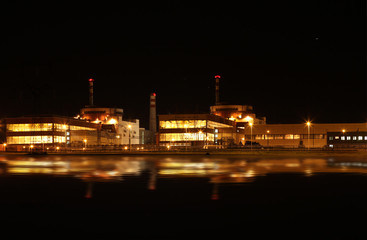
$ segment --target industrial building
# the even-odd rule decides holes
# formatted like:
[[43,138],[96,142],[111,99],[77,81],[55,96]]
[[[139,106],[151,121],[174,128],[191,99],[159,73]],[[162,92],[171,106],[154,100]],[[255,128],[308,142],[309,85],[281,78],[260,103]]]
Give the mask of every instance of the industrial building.
[[139,134],[140,129],[139,124],[139,119],[134,119],[127,121],[123,120],[123,109],[117,108],[111,108],[89,107],[85,107],[87,108],[82,108],[79,116],[77,116],[78,119],[82,119],[100,125],[102,130],[106,132],[112,133],[115,135],[114,140],[112,143],[117,145],[130,144],[139,144],[140,142]]
[[84,148],[88,146],[108,144],[112,141],[114,136],[107,132],[101,131],[100,125],[98,124],[66,117],[58,117],[53,116],[49,117],[31,117],[9,118],[5,119],[6,127],[6,136],[7,150],[12,151],[28,151],[33,149],[52,150],[59,150],[67,148]]
[[316,123],[308,122],[296,124],[267,124],[265,117],[258,118],[254,112],[253,106],[245,105],[230,105],[222,104],[219,100],[219,85],[220,75],[215,75],[215,105],[210,107],[210,114],[187,114],[159,115],[159,143],[163,146],[167,145],[174,146],[209,146],[213,144],[221,147],[257,147],[264,148],[268,147],[295,148],[321,148],[325,147],[334,148],[366,148],[367,142],[366,132],[367,130],[367,123]]
[[[173,115],[159,115],[159,142],[161,146],[199,146],[201,147],[209,145],[213,145],[218,142],[219,136],[222,138],[232,139],[234,133],[235,125],[233,121],[211,114],[177,114]],[[222,129],[230,129],[226,134]]]
[[54,150],[73,149],[105,149],[110,146],[114,149],[132,149],[134,145],[157,145],[169,148],[251,148],[255,147],[262,148],[322,148],[326,147],[335,149],[340,148],[362,148],[367,149],[367,123],[319,123],[307,122],[295,124],[267,124],[265,117],[258,117],[254,112],[254,108],[249,105],[234,105],[224,104],[219,101],[219,84],[220,76],[216,75],[215,80],[216,88],[215,105],[210,107],[210,112],[206,114],[165,114],[159,115],[157,125],[156,102],[156,93],[150,93],[150,107],[149,130],[140,127],[140,121],[136,119],[124,119],[124,112],[122,108],[99,107],[94,105],[93,96],[94,79],[89,79],[89,104],[80,110],[80,114],[74,118],[57,116],[6,118],[1,124],[6,139],[3,139],[0,150],[19,151],[28,151],[32,149]]
[[332,132],[328,132],[327,137],[327,146],[330,148],[338,149],[339,148],[360,148],[367,149],[367,131],[358,131],[346,131],[344,128],[342,131]]
[[94,105],[93,96],[93,87],[94,79],[89,79],[89,105],[82,108],[79,115],[73,118],[68,117],[50,116],[43,117],[37,116],[33,117],[5,118],[6,132],[6,149],[10,151],[28,151],[32,148],[46,150],[80,149],[103,148],[103,146],[112,146],[116,147],[124,145],[129,149],[133,145],[140,144],[145,140],[140,138],[140,134],[146,135],[144,129],[140,128],[140,123],[139,119],[123,120],[123,109],[119,108],[114,108],[98,107]]
[[[357,139],[355,143],[363,143],[366,139],[364,139],[363,131],[367,131],[367,123],[318,123],[306,122],[299,124],[274,124],[254,125],[245,129],[245,135],[243,141],[249,141],[256,142],[265,147],[278,147],[301,148],[316,148],[342,146],[337,144],[344,143],[346,148],[348,143],[351,148],[351,141],[346,140],[343,142],[329,142],[328,139],[332,136],[340,136],[344,134],[345,136],[350,135]],[[359,131],[359,135],[355,133]]]

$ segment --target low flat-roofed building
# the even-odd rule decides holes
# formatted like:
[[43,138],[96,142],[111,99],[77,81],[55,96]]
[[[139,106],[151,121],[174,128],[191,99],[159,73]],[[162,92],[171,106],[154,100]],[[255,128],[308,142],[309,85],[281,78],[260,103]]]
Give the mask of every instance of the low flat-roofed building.
[[[211,114],[169,114],[167,115],[159,115],[159,145],[164,146],[197,146],[212,145],[216,143],[219,137],[226,138],[232,137],[235,126],[235,122],[229,120],[222,117]],[[222,131],[222,129],[232,129],[228,132],[226,131]]]
[[272,124],[258,125],[254,124],[252,127],[252,135],[251,132],[251,127],[247,126],[245,130],[245,135],[244,140],[247,141],[257,142],[263,146],[276,147],[311,147],[319,148],[327,145],[327,136],[328,132],[337,132],[341,133],[346,132],[367,131],[367,123],[310,123],[310,126],[304,123],[305,124]]
[[9,118],[5,119],[6,129],[6,136],[7,150],[12,151],[28,151],[30,147],[39,149],[50,148],[48,149],[75,147],[79,147],[81,148],[93,145],[113,144],[114,139],[116,138],[115,134],[111,134],[101,130],[100,124],[93,123],[83,120],[66,117],[54,116],[48,117],[27,117]]
[[328,132],[327,135],[327,143],[328,147],[333,148],[362,148],[367,149],[367,131],[346,131],[344,128],[344,131],[332,132]]

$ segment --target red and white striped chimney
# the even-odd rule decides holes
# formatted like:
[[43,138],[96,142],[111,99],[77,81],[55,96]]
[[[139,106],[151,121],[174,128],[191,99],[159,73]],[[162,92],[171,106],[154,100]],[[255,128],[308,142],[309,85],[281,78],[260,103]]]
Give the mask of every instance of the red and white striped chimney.
[[156,114],[156,95],[155,93],[151,93],[150,96],[150,113],[149,130],[150,130],[155,133],[157,132]]
[[90,78],[89,81],[89,105],[92,106],[93,106],[93,85],[94,79]]
[[219,76],[221,75],[216,75],[215,78],[216,82],[215,87],[215,105],[219,105],[220,104],[219,101],[219,81],[221,77]]

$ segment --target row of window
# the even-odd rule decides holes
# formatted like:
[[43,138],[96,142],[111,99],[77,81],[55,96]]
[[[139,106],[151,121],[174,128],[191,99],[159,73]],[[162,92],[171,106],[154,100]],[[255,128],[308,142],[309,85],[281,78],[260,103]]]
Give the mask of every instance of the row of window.
[[160,121],[160,128],[165,129],[169,129],[186,128],[205,128],[206,126],[206,120],[173,120],[171,121]]
[[7,124],[7,131],[12,132],[21,132],[40,131],[52,131],[52,123],[35,123],[31,124]]
[[167,133],[165,134],[160,134],[160,141],[172,141],[170,142],[179,141],[202,141],[206,140],[209,141],[214,141],[214,135],[210,133],[207,134],[207,135],[204,133]]
[[348,140],[346,141],[350,140],[357,141],[367,140],[367,136],[329,136],[329,140],[343,140],[341,141]]
[[[305,134],[255,134],[257,135],[252,135],[252,139],[261,140],[291,140],[306,139],[310,138],[311,139],[325,139],[325,136],[327,135],[321,134],[309,134],[311,135]],[[251,135],[246,135],[245,137],[246,139],[250,139],[251,137]]]
[[[48,135],[44,136],[8,136],[7,139],[7,143],[10,144],[33,144],[52,143],[52,136]],[[53,136],[54,138],[54,143],[65,143],[65,137],[63,136]]]
[[[7,131],[12,132],[27,132],[46,131],[53,131],[53,125],[52,123],[32,123],[30,124],[7,124]],[[68,130],[69,126],[64,124],[59,124],[55,123],[54,125],[54,129],[57,131],[63,131]],[[71,130],[87,130],[91,131],[95,130],[94,128],[79,126],[70,125],[70,131]]]
[[[88,127],[80,126],[70,125],[70,130],[83,130],[92,131],[96,130],[96,129]],[[64,131],[68,129],[69,127],[68,125],[62,124],[58,124],[56,123],[54,124],[55,130],[62,131]]]
[[231,126],[226,124],[213,121],[201,120],[173,120],[169,121],[160,121],[159,124],[161,129],[186,129],[195,128],[202,129],[207,128],[211,129],[218,128],[222,128],[231,127]]

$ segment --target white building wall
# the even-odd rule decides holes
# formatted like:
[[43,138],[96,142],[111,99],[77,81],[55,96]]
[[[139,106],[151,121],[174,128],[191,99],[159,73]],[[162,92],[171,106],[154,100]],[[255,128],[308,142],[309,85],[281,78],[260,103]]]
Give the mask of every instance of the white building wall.
[[[139,121],[140,120],[136,119],[132,121],[119,121],[118,126],[118,135],[117,139],[119,139],[118,144],[123,144],[121,145],[129,144],[129,140],[131,140],[131,144],[139,144],[139,137],[140,139],[139,132],[139,125],[140,127]],[[129,125],[131,126],[129,129]]]

